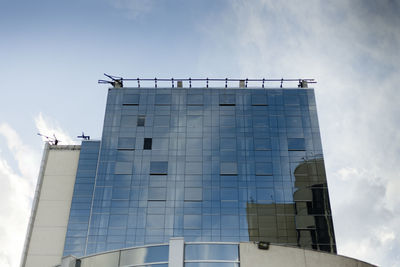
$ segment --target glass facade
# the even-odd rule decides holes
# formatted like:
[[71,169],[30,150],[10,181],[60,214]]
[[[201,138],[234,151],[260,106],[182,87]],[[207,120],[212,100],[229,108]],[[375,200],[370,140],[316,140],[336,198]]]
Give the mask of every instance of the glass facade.
[[[171,237],[184,237],[185,242],[222,242],[263,241],[297,246],[336,253],[335,242],[313,89],[254,89],[124,88],[109,89],[102,139],[101,142],[83,141],[64,253],[80,256],[106,251],[150,244],[167,243]],[[201,259],[203,254],[212,252],[209,247],[189,247],[185,248]],[[212,266],[207,263],[198,263],[188,259],[186,266]],[[238,266],[233,258],[226,266]]]

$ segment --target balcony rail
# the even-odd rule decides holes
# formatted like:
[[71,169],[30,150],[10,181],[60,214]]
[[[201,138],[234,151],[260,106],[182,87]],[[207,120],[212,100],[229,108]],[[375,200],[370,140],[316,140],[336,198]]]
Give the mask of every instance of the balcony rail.
[[249,87],[253,88],[258,87],[265,88],[268,86],[283,88],[283,85],[297,83],[297,88],[308,88],[308,84],[317,83],[314,79],[303,78],[297,79],[268,79],[264,78],[260,79],[252,79],[244,78],[246,79],[224,78],[185,78],[181,79],[173,78],[125,78],[104,74],[110,80],[98,80],[98,84],[110,84],[116,88],[124,87],[124,82],[135,82],[137,87],[139,88],[144,85],[147,85],[144,87],[152,87],[156,88],[162,84],[161,87],[182,88],[185,82],[186,87],[193,88],[191,87],[202,88],[216,87],[233,88],[236,86],[231,86],[234,82],[238,83],[238,88],[245,88]]

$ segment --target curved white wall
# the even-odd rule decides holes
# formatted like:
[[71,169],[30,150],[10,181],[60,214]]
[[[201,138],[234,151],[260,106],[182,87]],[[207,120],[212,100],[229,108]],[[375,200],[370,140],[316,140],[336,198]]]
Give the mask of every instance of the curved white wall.
[[336,267],[340,266],[351,267],[367,267],[376,266],[358,260],[338,255],[298,248],[275,245],[270,245],[268,250],[258,249],[257,245],[253,243],[240,243],[240,267],[277,267],[275,266],[283,267]]

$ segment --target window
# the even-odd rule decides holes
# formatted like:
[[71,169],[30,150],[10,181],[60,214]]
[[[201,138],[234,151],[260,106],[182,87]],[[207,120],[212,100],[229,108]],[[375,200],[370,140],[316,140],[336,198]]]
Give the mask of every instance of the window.
[[305,149],[305,139],[303,138],[288,138],[288,150],[291,151],[304,151]]
[[138,105],[139,103],[139,94],[125,94],[123,98],[123,105],[126,106]]
[[148,200],[166,200],[166,188],[160,187],[150,187],[148,193]]
[[166,175],[168,171],[168,162],[160,161],[154,161],[150,162],[150,174],[157,175]]
[[268,124],[269,118],[268,116],[254,116],[253,119],[253,127],[268,127],[269,123]]
[[184,229],[200,229],[201,227],[202,218],[201,215],[184,215]]
[[121,127],[133,127],[136,119],[135,117],[137,116],[126,115],[122,115],[121,118]]
[[254,141],[254,146],[256,151],[271,150],[271,142],[269,138],[255,138]]
[[116,162],[115,165],[115,174],[132,174],[133,164],[132,162]]
[[289,128],[302,128],[302,118],[299,116],[289,116],[287,117],[286,118],[286,126]]
[[255,169],[256,175],[271,175],[273,174],[273,170],[272,163],[270,162],[258,162],[260,163],[256,163],[256,171]]
[[171,95],[169,94],[157,94],[155,97],[155,105],[170,105],[171,103]]
[[185,201],[202,201],[202,188],[185,188],[185,192],[184,197],[185,197]]
[[144,138],[144,142],[143,149],[146,150],[151,150],[152,148],[152,138]]
[[267,106],[268,104],[267,100],[267,96],[264,94],[253,94],[251,97],[251,102],[253,106]]
[[143,115],[139,115],[137,118],[137,126],[145,126],[145,116]]
[[235,100],[235,95],[233,94],[221,94],[219,97],[219,105],[222,106],[235,106],[236,101]]
[[221,162],[220,165],[220,174],[223,175],[236,175],[237,173],[237,163],[235,162]]
[[121,150],[134,150],[135,148],[135,144],[136,140],[135,138],[125,137],[119,137],[118,140],[118,149]]
[[220,141],[220,149],[223,150],[236,150],[236,139],[234,138],[221,138]]
[[187,105],[190,105],[199,106],[203,105],[203,95],[195,94],[189,94],[187,97]]
[[166,116],[160,115],[159,116],[155,116],[154,119],[154,126],[167,127],[169,126],[170,122],[170,116]]

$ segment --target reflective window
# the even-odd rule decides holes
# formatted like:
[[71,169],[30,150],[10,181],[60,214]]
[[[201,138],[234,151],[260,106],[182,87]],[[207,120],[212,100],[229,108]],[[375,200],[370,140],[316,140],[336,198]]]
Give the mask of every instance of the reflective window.
[[189,244],[185,246],[185,260],[222,260],[239,261],[239,250],[238,245],[222,244]]
[[155,104],[158,105],[170,105],[171,103],[171,95],[169,94],[156,94],[155,97]]
[[227,262],[186,262],[185,265],[185,267],[239,267],[239,263]]
[[269,123],[268,122],[268,116],[254,116],[253,119],[253,127],[268,127]]
[[297,151],[304,151],[305,149],[305,142],[304,138],[288,138],[288,150]]
[[148,195],[148,199],[151,200],[165,200],[166,198],[166,188],[152,187],[150,187],[149,190]]
[[266,94],[252,94],[251,98],[251,102],[253,106],[264,106],[268,105],[267,98]]
[[118,150],[117,153],[117,161],[133,161],[134,155],[134,151],[132,150]]
[[123,105],[138,105],[139,103],[139,94],[125,94],[123,98]]
[[256,175],[272,175],[273,173],[272,163],[268,162],[256,162]]
[[289,128],[302,128],[302,118],[299,116],[288,116],[290,117],[286,117],[286,126]]
[[119,137],[118,140],[118,149],[135,149],[136,138],[123,137]]
[[219,98],[219,102],[220,106],[235,106],[236,102],[236,98],[234,94],[220,94]]
[[223,150],[236,150],[236,139],[234,138],[221,138],[220,141],[220,149]]
[[132,162],[116,162],[115,165],[115,174],[132,174],[133,164]]
[[223,175],[232,175],[237,174],[237,163],[235,162],[221,162],[220,165],[220,174]]
[[168,150],[169,143],[169,139],[167,138],[154,138],[152,148],[154,150]]
[[202,188],[185,188],[185,200],[188,201],[201,201],[202,199]]
[[121,117],[121,126],[124,127],[133,127],[135,125],[136,117],[137,116],[123,115]]
[[154,126],[158,126],[163,127],[169,126],[170,122],[170,116],[166,116],[162,115],[163,116],[159,115],[161,116],[155,116],[154,119]]
[[201,215],[184,215],[184,228],[187,229],[200,229],[201,227]]
[[145,115],[139,115],[137,118],[137,126],[145,126]]
[[195,94],[188,94],[187,97],[187,105],[203,105],[203,95]]
[[271,142],[269,138],[255,138],[254,141],[254,146],[255,150],[271,150]]
[[150,163],[150,174],[167,174],[168,170],[168,162],[160,161],[153,161],[151,162]]
[[152,247],[137,248],[129,250],[125,250],[121,251],[120,258],[120,266],[127,266],[136,265],[155,262],[168,262],[169,246],[150,246]]

